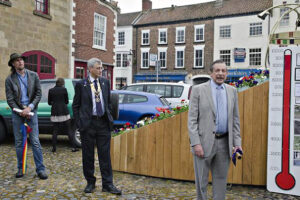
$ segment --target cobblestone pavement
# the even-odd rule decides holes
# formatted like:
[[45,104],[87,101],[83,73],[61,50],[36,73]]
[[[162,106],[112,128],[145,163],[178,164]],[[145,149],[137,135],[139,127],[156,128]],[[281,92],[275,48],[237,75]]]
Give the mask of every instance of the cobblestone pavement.
[[[16,167],[16,159],[13,140],[11,139],[5,143],[0,145],[0,200],[13,200],[26,199],[30,200],[49,199],[69,199],[73,200],[78,199],[82,200],[87,199],[195,199],[196,192],[193,182],[178,181],[140,176],[118,172],[114,172],[114,182],[116,186],[123,190],[123,196],[117,196],[101,192],[101,178],[97,162],[96,173],[97,180],[95,193],[89,194],[84,194],[83,189],[87,185],[82,173],[81,151],[73,153],[69,145],[65,136],[60,136],[56,154],[51,152],[51,140],[50,136],[41,135],[41,140],[44,156],[44,162],[47,168],[47,172],[50,177],[46,180],[41,180],[36,176],[31,147],[28,150],[28,167],[27,174],[23,177],[19,179],[15,179]],[[226,199],[300,199],[300,197],[273,193],[268,192],[265,188],[261,187],[243,186],[233,186],[227,193]],[[211,186],[209,186],[209,192],[211,195]]]

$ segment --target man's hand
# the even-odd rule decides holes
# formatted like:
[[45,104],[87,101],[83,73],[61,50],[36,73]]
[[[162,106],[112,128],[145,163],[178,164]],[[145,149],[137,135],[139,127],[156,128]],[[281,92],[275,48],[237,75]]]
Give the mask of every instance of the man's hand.
[[26,107],[25,110],[24,108],[20,114],[22,117],[27,117],[25,118],[30,119],[31,116],[28,114],[31,112],[31,108],[30,107]]
[[202,146],[200,144],[196,144],[198,145],[193,146],[195,154],[196,154],[196,156],[203,158],[204,156],[204,152]]
[[233,153],[235,153],[239,148],[243,153],[242,147],[240,146],[236,146],[235,148],[234,146]]

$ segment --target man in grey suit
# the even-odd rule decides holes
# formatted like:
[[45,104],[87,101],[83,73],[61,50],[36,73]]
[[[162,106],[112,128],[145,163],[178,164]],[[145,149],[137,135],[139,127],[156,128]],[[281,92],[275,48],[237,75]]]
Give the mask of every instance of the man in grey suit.
[[[13,131],[15,140],[15,144],[17,156],[18,166],[17,164],[18,170],[16,174],[16,178],[21,178],[23,175],[22,168],[23,138],[20,127],[25,122],[32,128],[32,132],[29,135],[30,142],[32,145],[33,154],[36,167],[37,176],[41,179],[47,179],[48,177],[45,171],[45,167],[43,163],[42,147],[41,147],[39,139],[38,120],[36,110],[42,96],[40,82],[37,73],[25,69],[24,62],[24,57],[16,53],[12,53],[10,57],[8,64],[11,68],[11,73],[6,79],[5,84],[6,96],[8,104],[13,111],[14,108],[22,110],[19,112],[12,111],[12,117]],[[29,112],[33,112],[34,114],[32,117]]]
[[212,173],[213,200],[221,200],[225,199],[226,191],[227,176],[231,155],[238,149],[242,150],[241,145],[240,128],[237,92],[235,88],[224,83],[228,73],[225,63],[221,60],[215,60],[210,67],[211,73],[211,80],[205,83],[199,85],[193,86],[189,105],[188,125],[191,147],[194,159],[195,182],[196,182],[197,199],[206,200],[207,198],[207,188],[209,169]]

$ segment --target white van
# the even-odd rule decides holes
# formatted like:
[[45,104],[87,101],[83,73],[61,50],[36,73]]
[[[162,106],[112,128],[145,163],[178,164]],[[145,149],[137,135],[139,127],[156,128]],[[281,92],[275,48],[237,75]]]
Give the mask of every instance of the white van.
[[122,88],[122,90],[139,91],[157,94],[162,95],[169,102],[171,107],[176,107],[177,105],[181,105],[181,101],[184,100],[188,103],[189,94],[191,86],[189,84],[181,83],[161,82],[140,82],[142,83],[137,83],[131,84]]

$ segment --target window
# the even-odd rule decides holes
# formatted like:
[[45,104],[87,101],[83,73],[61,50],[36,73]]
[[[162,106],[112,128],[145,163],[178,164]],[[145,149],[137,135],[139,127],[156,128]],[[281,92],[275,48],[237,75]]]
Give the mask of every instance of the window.
[[194,41],[197,42],[204,41],[204,26],[206,25],[202,24],[204,25],[196,25],[194,26],[195,34],[194,32],[195,36]]
[[122,54],[116,54],[116,67],[121,67],[121,64]]
[[127,67],[128,66],[128,62],[127,55],[125,52],[122,57],[122,67]]
[[175,68],[184,68],[184,49],[186,48],[182,47],[175,47],[176,51],[175,60]]
[[185,27],[177,27],[176,30],[176,43],[184,43],[185,41]]
[[226,65],[226,66],[230,66],[231,62],[231,50],[220,50],[220,59],[224,61]]
[[118,45],[124,45],[125,43],[125,32],[118,32]]
[[253,49],[249,49],[249,62],[250,66],[256,66],[261,65],[261,50],[260,48],[257,48]]
[[257,22],[259,23],[250,23],[250,36],[253,36],[262,35],[262,22]]
[[126,89],[126,90],[131,91],[136,91],[143,92],[143,89],[144,85],[131,85],[133,86],[128,86]]
[[75,67],[76,71],[75,78],[81,79],[85,78],[85,68],[80,66],[77,66]]
[[127,67],[128,65],[128,54],[126,53],[117,53],[116,56],[116,67]]
[[147,102],[148,100],[149,99],[145,96],[139,95],[125,94],[124,101],[122,102],[127,103],[138,103]]
[[50,55],[44,52],[40,51],[30,51],[23,54],[26,58],[25,61],[25,68],[30,70],[33,71],[37,72],[40,78],[40,79],[53,78],[55,77],[55,59]]
[[167,44],[167,29],[159,29],[159,44]]
[[231,36],[231,26],[229,25],[225,25],[227,26],[220,26],[219,32],[220,30],[219,34],[219,37],[222,38],[230,38]]
[[[280,26],[288,26],[289,24],[289,14],[288,14],[284,15],[285,16],[281,19],[280,23]],[[280,16],[282,16],[285,12],[289,10],[289,8],[285,7],[284,8],[280,8]]]
[[141,49],[141,68],[149,68],[149,51],[150,49],[148,48],[146,49]]
[[167,66],[167,47],[165,48],[160,48],[159,46],[158,51],[158,59],[160,62],[160,67],[165,69]]
[[94,16],[94,28],[93,43],[93,47],[96,48],[100,49],[105,50],[106,44],[106,17],[95,13]]
[[48,14],[49,14],[48,8],[49,8],[48,4],[49,0],[35,0],[35,9],[36,11],[47,15]]
[[149,45],[150,35],[150,31],[148,30],[142,30],[142,39],[141,44],[144,45]]
[[120,89],[125,86],[127,85],[127,78],[125,77],[117,77],[116,80],[116,89]]
[[173,92],[172,96],[173,98],[177,98],[181,97],[184,87],[182,86],[173,86]]
[[164,97],[171,97],[171,86],[169,85],[158,85],[150,84],[152,85],[147,85],[146,92],[160,95]]
[[203,54],[204,56],[203,52],[204,54],[203,48],[204,50],[204,45],[196,45],[198,46],[194,46],[194,68],[201,68],[205,67],[203,65],[203,59],[204,61],[203,56],[204,58]]
[[55,86],[56,82],[54,81],[46,81],[48,82],[43,82],[39,85],[41,85],[41,89],[42,95],[40,102],[48,102],[48,95],[49,89],[53,88]]

